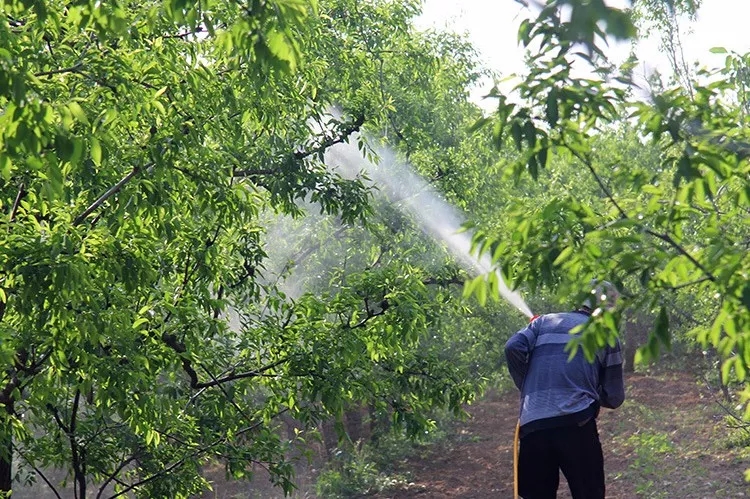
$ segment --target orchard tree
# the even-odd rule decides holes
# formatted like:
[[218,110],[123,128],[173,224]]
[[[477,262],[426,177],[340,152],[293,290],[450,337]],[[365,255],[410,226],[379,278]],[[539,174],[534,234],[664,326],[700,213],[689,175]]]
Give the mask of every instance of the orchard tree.
[[[302,216],[308,204],[346,225],[366,224],[372,215],[370,192],[360,177],[344,178],[324,164],[324,151],[362,129],[398,134],[407,155],[424,151],[430,110],[424,106],[404,118],[397,106],[419,103],[426,88],[440,98],[441,140],[450,140],[446,125],[472,116],[461,87],[475,76],[460,56],[467,50],[450,40],[441,46],[429,37],[410,42],[409,19],[418,12],[416,2],[299,1],[199,2],[152,1],[130,4],[81,1],[76,3],[3,1],[0,27],[0,204],[3,241],[0,252],[0,490],[9,493],[24,476],[43,481],[56,493],[59,485],[47,477],[46,470],[62,467],[79,498],[96,486],[98,496],[185,497],[208,487],[200,471],[205,464],[222,462],[231,477],[247,477],[250,463],[261,463],[287,492],[292,487],[291,467],[273,420],[286,413],[309,426],[359,400],[377,404],[414,435],[430,425],[425,412],[432,406],[447,406],[456,412],[477,388],[422,340],[436,329],[444,291],[435,287],[436,274],[395,259],[342,278],[331,290],[290,299],[266,275],[268,213]],[[413,89],[399,84],[399,74],[421,75],[424,84]],[[451,98],[462,111],[452,116]]]
[[[572,184],[559,183],[557,191],[531,211],[517,211],[506,227],[507,235],[479,230],[474,243],[479,251],[488,249],[499,267],[513,283],[534,290],[547,287],[557,289],[560,297],[581,299],[591,278],[609,278],[625,291],[625,299],[617,312],[600,311],[572,348],[583,347],[588,355],[616,337],[622,309],[632,305],[654,311],[655,325],[637,357],[652,358],[671,342],[670,316],[676,303],[689,303],[697,321],[691,335],[703,344],[715,347],[723,358],[723,377],[745,381],[750,360],[750,251],[750,234],[747,223],[750,208],[750,130],[747,126],[744,93],[746,87],[726,74],[739,75],[746,57],[730,54],[725,68],[701,71],[689,89],[681,86],[654,93],[647,101],[634,98],[631,65],[613,70],[602,49],[605,38],[633,39],[636,31],[628,12],[609,7],[602,1],[549,0],[535,17],[520,23],[519,41],[530,49],[528,72],[510,97],[497,92],[498,106],[493,116],[480,120],[477,126],[490,125],[498,148],[515,147],[519,158],[509,166],[513,175],[528,174],[534,181],[557,174],[559,162],[575,162],[580,180]],[[603,137],[625,126],[637,141],[617,154],[601,152]],[[633,148],[639,143],[657,154],[640,163],[643,154]],[[592,185],[598,194],[591,197]]]

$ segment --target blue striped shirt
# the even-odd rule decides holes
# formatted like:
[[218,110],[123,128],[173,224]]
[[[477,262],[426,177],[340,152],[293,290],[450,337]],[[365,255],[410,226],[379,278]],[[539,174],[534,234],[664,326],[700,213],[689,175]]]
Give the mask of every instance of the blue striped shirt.
[[570,329],[587,322],[589,315],[583,311],[542,315],[512,336],[505,345],[505,353],[510,373],[521,394],[522,399],[520,421],[523,434],[538,429],[583,423],[597,414],[599,406],[618,408],[625,399],[621,349],[618,341],[614,347],[607,346],[598,352],[593,363],[587,362],[581,348],[569,362],[565,346],[571,338]]

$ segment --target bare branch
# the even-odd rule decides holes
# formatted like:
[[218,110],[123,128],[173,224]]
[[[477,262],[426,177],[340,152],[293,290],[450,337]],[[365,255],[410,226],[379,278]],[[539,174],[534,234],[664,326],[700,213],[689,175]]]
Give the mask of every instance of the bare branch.
[[97,209],[108,199],[115,194],[134,177],[141,171],[141,168],[136,166],[130,172],[95,201],[82,213],[73,220],[73,226],[78,225],[84,221],[88,215]]
[[[114,499],[125,494],[134,489],[140,487],[172,472],[172,471],[185,464],[186,460],[199,456],[208,452],[213,448],[227,441],[229,437],[225,436],[196,450],[190,454],[148,477],[122,488],[123,489],[108,499]],[[257,423],[242,429],[233,434],[234,438],[254,430],[264,424],[264,419]],[[272,418],[277,417],[287,412],[289,408],[285,408],[273,415]]]
[[83,63],[80,62],[70,67],[47,71],[37,73],[33,76],[38,77],[49,76],[53,75],[73,72],[77,72],[83,67]]
[[645,232],[650,235],[666,242],[689,260],[699,269],[705,274],[707,279],[713,282],[716,282],[716,277],[681,246],[667,234],[658,233],[650,229],[646,229]]
[[13,451],[17,453],[34,471],[45,482],[52,492],[58,499],[62,499],[62,498],[54,486],[50,481],[39,468],[37,468],[33,461],[26,456],[19,447],[13,444]]
[[11,223],[13,222],[17,213],[18,209],[20,205],[20,202],[26,194],[25,185],[21,182],[10,213],[8,222]]

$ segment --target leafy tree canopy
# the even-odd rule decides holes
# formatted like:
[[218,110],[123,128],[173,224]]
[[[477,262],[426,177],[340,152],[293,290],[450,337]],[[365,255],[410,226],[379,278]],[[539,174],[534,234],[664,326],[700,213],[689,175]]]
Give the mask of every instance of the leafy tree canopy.
[[[748,334],[750,330],[750,261],[748,224],[750,209],[750,144],[745,95],[746,81],[733,75],[744,66],[745,57],[730,53],[725,68],[701,71],[690,87],[680,86],[655,91],[646,102],[633,96],[632,62],[621,68],[612,68],[601,48],[608,37],[631,38],[635,35],[630,16],[601,2],[577,2],[550,0],[534,19],[521,23],[518,41],[531,48],[527,74],[515,89],[515,101],[497,93],[498,107],[493,116],[478,121],[477,126],[490,125],[497,148],[515,147],[517,154],[506,163],[517,177],[526,173],[550,189],[541,199],[531,187],[518,195],[529,194],[501,231],[479,231],[474,239],[477,250],[487,249],[511,281],[534,290],[549,288],[557,290],[560,296],[582,300],[591,278],[606,278],[617,283],[626,293],[619,312],[601,311],[572,349],[582,346],[588,355],[617,335],[621,312],[625,307],[657,312],[653,333],[638,355],[649,360],[671,342],[670,319],[690,317],[692,337],[717,349],[725,359],[723,374],[745,382],[750,361]],[[679,4],[670,8],[695,9],[695,3]],[[590,71],[572,71],[584,64]],[[573,163],[573,171],[559,167]]]
[[[81,498],[95,485],[100,496],[185,497],[207,487],[200,467],[220,460],[235,479],[247,476],[250,463],[262,463],[287,492],[292,486],[286,446],[273,421],[285,413],[311,428],[322,418],[361,403],[369,404],[414,436],[430,427],[427,410],[438,405],[456,411],[475,395],[483,375],[475,360],[448,358],[458,320],[441,320],[448,310],[463,314],[445,285],[457,281],[458,269],[441,255],[432,266],[403,256],[441,250],[412,228],[406,234],[374,215],[372,194],[361,176],[344,177],[324,163],[324,151],[362,129],[391,138],[429,174],[429,155],[436,150],[455,162],[467,152],[449,129],[479,117],[467,100],[466,85],[478,76],[472,50],[453,36],[412,32],[408,21],[419,11],[417,2],[297,1],[208,2],[3,2],[0,23],[0,223],[4,241],[0,248],[0,489],[10,492],[15,478],[46,480],[44,469],[62,467]],[[314,238],[325,239],[327,229],[349,243],[345,259],[323,250],[311,257],[320,265],[330,256],[326,285],[292,299],[279,288],[265,268],[275,242],[266,235],[270,213],[301,218],[310,206],[333,218],[317,226]],[[308,240],[301,250],[313,254],[317,244]]]

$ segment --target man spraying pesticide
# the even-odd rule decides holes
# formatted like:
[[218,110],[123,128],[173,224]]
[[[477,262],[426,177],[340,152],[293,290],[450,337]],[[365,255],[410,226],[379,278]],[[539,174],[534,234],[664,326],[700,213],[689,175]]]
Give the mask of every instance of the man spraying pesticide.
[[555,499],[559,483],[559,470],[563,472],[568,482],[573,499],[605,499],[603,456],[596,423],[600,407],[617,408],[625,401],[621,348],[618,341],[614,347],[606,347],[597,352],[594,362],[588,362],[580,349],[571,360],[565,349],[572,329],[587,322],[597,307],[613,308],[618,296],[616,288],[608,281],[594,282],[591,297],[579,308],[571,312],[549,314],[532,317],[530,323],[511,337],[505,345],[505,353],[511,377],[521,393],[521,408],[515,446],[520,438],[520,447],[514,462],[514,494],[525,499]]

